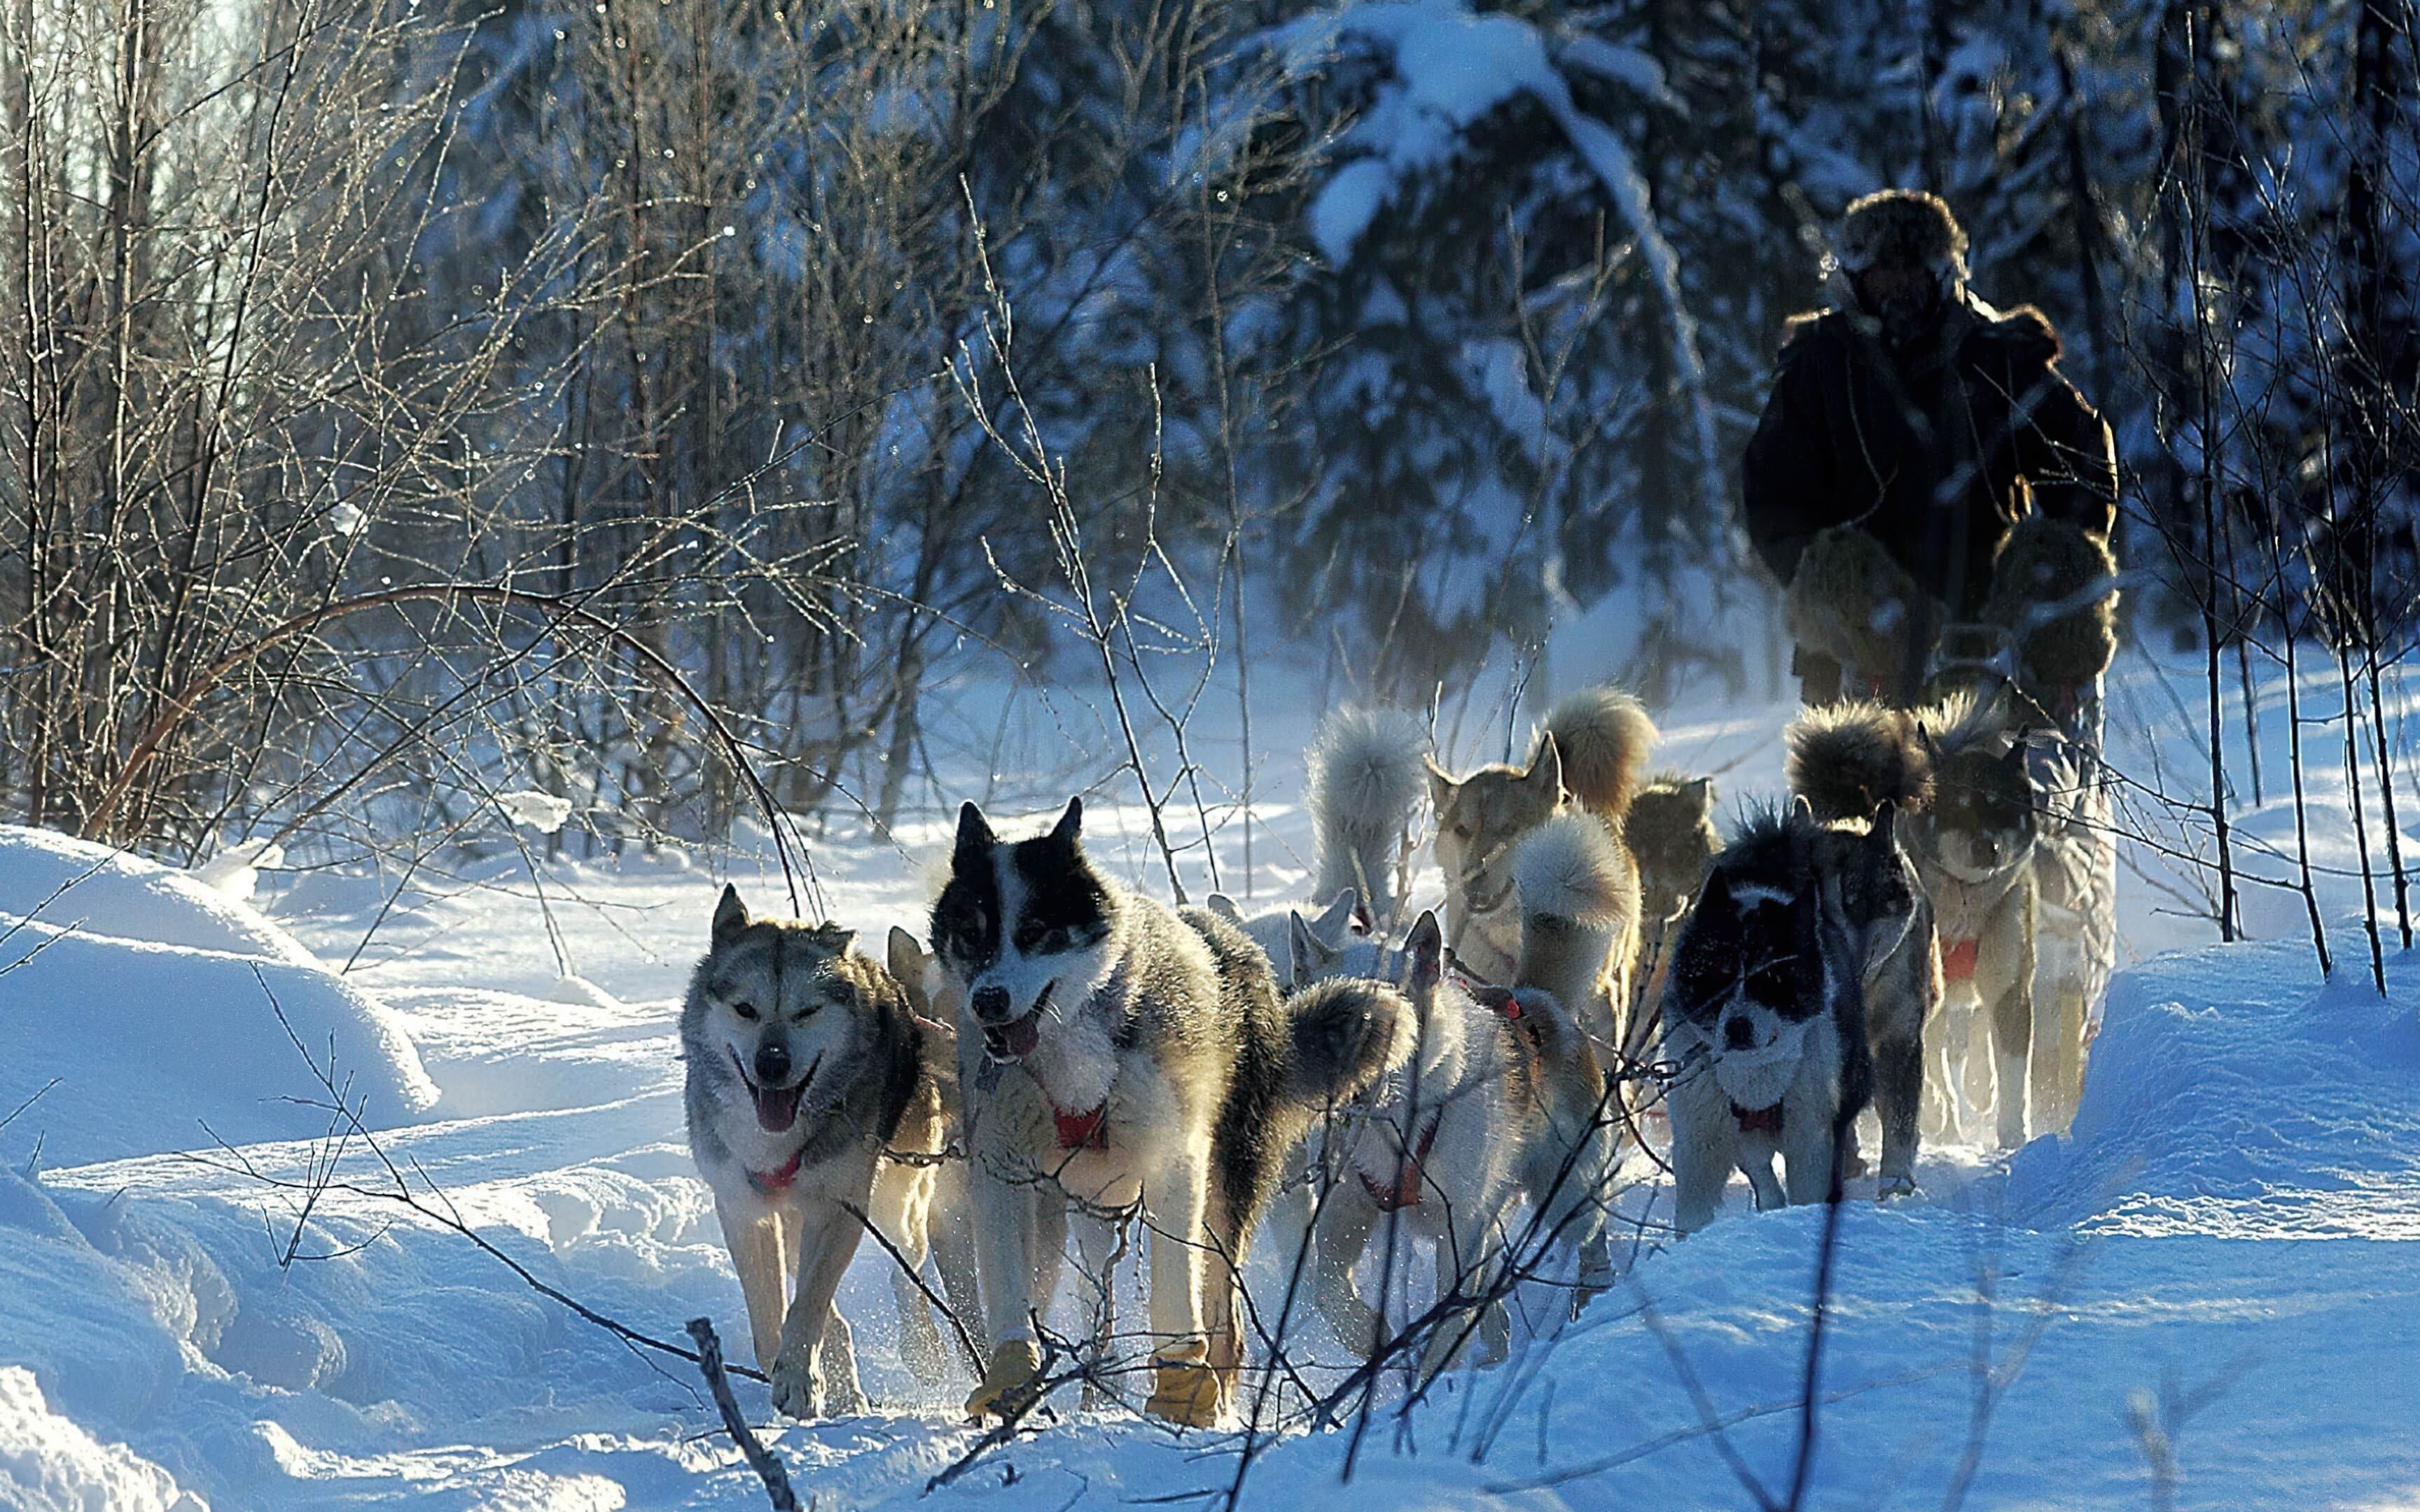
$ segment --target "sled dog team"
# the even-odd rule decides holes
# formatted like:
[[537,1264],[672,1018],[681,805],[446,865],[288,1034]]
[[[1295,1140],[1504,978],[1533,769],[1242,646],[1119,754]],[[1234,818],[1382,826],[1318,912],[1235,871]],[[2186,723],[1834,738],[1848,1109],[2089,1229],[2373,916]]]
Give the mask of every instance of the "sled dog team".
[[[1257,1240],[1308,1251],[1310,1296],[1346,1346],[1375,1350],[1385,1335],[1355,1273],[1374,1234],[1435,1251],[1439,1294],[1500,1298],[1508,1266],[1553,1255],[1583,1289],[1606,1284],[1616,1142],[1664,1086],[1678,1229],[1707,1223],[1734,1167],[1747,1175],[1759,1207],[1823,1199],[1863,1163],[1835,1138],[1870,1103],[1880,1115],[1879,1196],[1913,1194],[1919,1125],[1959,1134],[1969,1108],[1991,1104],[2003,1146],[2072,1115],[2090,995],[2091,940],[2061,954],[2042,938],[2108,911],[2087,826],[2064,825],[2021,698],[1954,690],[1918,712],[1854,702],[1806,713],[1788,732],[1789,805],[1751,810],[1723,841],[1710,779],[1646,773],[1655,730],[1634,699],[1596,687],[1558,704],[1525,761],[1452,776],[1435,764],[1420,721],[1395,710],[1344,710],[1328,720],[1309,756],[1319,906],[1244,916],[1226,899],[1174,909],[1125,887],[1087,858],[1078,799],[1042,835],[1001,838],[973,803],[963,807],[925,947],[895,927],[878,964],[840,927],[760,918],[726,887],[681,1015],[690,1144],[715,1198],[776,1409],[801,1417],[861,1411],[864,1401],[834,1289],[869,1227],[889,1251],[904,1355],[928,1375],[945,1355],[919,1275],[931,1258],[952,1312],[977,1335],[983,1367],[970,1413],[1013,1413],[1045,1385],[1047,1314],[1072,1231],[1099,1345],[1110,1327],[1103,1282],[1123,1221],[1148,1237],[1148,1412],[1181,1426],[1213,1425],[1234,1402],[1249,1331],[1238,1280]],[[1404,918],[1414,816],[1425,798],[1446,886],[1442,909]],[[1504,1356],[1510,1327],[1500,1300],[1479,1309],[1468,1346],[1483,1364]],[[1444,1369],[1466,1331],[1437,1328],[1422,1367]]]

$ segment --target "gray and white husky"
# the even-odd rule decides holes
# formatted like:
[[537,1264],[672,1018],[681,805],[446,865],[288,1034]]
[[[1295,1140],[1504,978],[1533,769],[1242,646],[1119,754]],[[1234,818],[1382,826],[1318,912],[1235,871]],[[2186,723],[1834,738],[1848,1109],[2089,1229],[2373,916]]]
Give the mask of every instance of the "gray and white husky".
[[756,1360],[769,1377],[773,1407],[798,1418],[863,1411],[849,1330],[831,1304],[835,1288],[857,1249],[865,1215],[916,1262],[923,1259],[923,1210],[932,1186],[929,1165],[881,1158],[886,1149],[930,1156],[943,1148],[939,1093],[926,1066],[926,1040],[899,984],[881,967],[855,953],[845,928],[752,918],[735,888],[726,887],[713,919],[710,949],[692,973],[680,1021],[688,1131],[692,1154],[714,1199],[746,1304]]
[[1181,1425],[1214,1424],[1231,1398],[1243,1359],[1235,1279],[1284,1156],[1323,1107],[1360,1092],[1395,1057],[1410,1013],[1398,994],[1373,983],[1339,982],[1281,1003],[1264,953],[1235,927],[1202,909],[1173,910],[1123,887],[1093,864],[1080,845],[1081,802],[1074,799],[1047,835],[1002,843],[972,803],[962,808],[948,880],[932,912],[935,952],[960,1015],[959,1050],[989,1362],[967,1408],[974,1415],[1011,1413],[1037,1388],[1041,1359],[1037,1323],[1057,1280],[1068,1207],[1140,1208],[1152,1241],[1148,1306],[1155,1377],[1147,1412]]

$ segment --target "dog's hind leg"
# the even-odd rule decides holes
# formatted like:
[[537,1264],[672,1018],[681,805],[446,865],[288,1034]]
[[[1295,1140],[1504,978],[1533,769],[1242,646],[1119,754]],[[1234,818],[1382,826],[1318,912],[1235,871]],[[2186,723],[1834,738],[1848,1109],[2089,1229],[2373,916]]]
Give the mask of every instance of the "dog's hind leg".
[[929,1228],[934,1175],[929,1169],[886,1162],[879,1165],[867,1206],[869,1219],[879,1233],[896,1248],[897,1257],[884,1255],[900,1327],[900,1354],[910,1374],[921,1380],[933,1380],[945,1365],[943,1344],[919,1280],[930,1249]]

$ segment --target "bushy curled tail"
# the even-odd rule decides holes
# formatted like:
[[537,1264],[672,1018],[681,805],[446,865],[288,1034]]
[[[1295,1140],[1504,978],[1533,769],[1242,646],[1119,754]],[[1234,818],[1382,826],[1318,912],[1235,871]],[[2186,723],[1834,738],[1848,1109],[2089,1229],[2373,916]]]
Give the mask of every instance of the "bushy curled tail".
[[1568,695],[1555,705],[1546,718],[1545,733],[1554,738],[1560,760],[1564,785],[1582,805],[1610,825],[1619,825],[1643,779],[1649,756],[1659,734],[1637,699],[1608,686],[1597,686]]
[[1418,1030],[1413,1006],[1398,990],[1374,980],[1347,978],[1319,982],[1288,999],[1291,1047],[1285,1099],[1299,1109],[1314,1109],[1357,1098],[1410,1055]]
[[1516,845],[1512,858],[1512,872],[1523,918],[1549,920],[1572,928],[1615,932],[1637,914],[1638,883],[1621,844],[1600,820],[1588,811],[1566,810],[1530,830]]
[[1792,793],[1805,798],[1817,820],[1869,819],[1885,802],[1906,811],[1921,810],[1931,799],[1933,760],[1915,715],[1875,702],[1855,701],[1806,711],[1785,731],[1787,781]]
[[1381,928],[1391,915],[1397,858],[1414,812],[1427,792],[1423,759],[1432,748],[1428,732],[1418,717],[1404,710],[1384,707],[1346,707],[1325,718],[1308,753],[1307,800],[1315,823],[1316,872],[1315,898],[1330,898],[1345,887],[1356,888]]

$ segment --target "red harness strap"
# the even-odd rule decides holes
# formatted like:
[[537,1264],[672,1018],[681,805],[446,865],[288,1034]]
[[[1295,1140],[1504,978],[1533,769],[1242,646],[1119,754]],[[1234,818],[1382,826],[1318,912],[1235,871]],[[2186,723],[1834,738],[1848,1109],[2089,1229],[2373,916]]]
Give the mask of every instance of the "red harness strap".
[[801,1166],[804,1147],[795,1152],[784,1165],[769,1172],[748,1171],[747,1176],[750,1184],[760,1196],[770,1197],[787,1189],[794,1181]]
[[1106,1116],[1106,1101],[1088,1112],[1073,1114],[1052,1107],[1058,1145],[1063,1150],[1089,1149],[1102,1150],[1107,1149]]
[[1975,978],[1978,954],[1978,938],[1969,938],[1943,942],[1941,955],[1945,981],[1967,981]]
[[1379,1184],[1365,1172],[1358,1173],[1363,1186],[1375,1206],[1382,1211],[1390,1212],[1419,1203],[1423,1166],[1437,1133],[1441,1111],[1430,1119],[1416,1145],[1404,1161],[1396,1181],[1390,1186]]
[[1783,1126],[1783,1105],[1779,1103],[1760,1110],[1744,1109],[1734,1103],[1730,1107],[1742,1134],[1761,1132],[1779,1134]]

